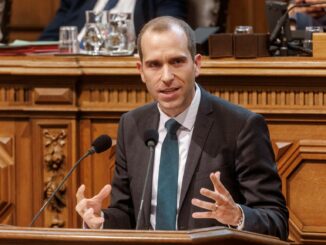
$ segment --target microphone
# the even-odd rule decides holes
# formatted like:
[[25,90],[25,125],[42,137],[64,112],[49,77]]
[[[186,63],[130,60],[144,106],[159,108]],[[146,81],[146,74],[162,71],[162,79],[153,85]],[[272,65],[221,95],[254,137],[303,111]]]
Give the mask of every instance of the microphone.
[[107,135],[101,135],[93,141],[92,146],[73,166],[69,171],[64,177],[58,186],[52,193],[51,195],[40,209],[33,218],[29,226],[30,227],[32,227],[40,215],[48,205],[55,195],[61,188],[65,182],[82,160],[91,155],[95,153],[100,153],[110,148],[112,144],[112,139]]
[[151,129],[147,130],[146,130],[144,134],[144,141],[145,145],[149,148],[150,153],[148,163],[145,179],[145,181],[143,187],[141,201],[139,210],[137,218],[136,226],[136,230],[139,230],[141,216],[143,212],[143,205],[148,178],[151,166],[153,165],[154,159],[155,147],[158,141],[158,134],[157,130]]
[[270,36],[270,40],[269,38],[270,43],[273,43],[279,34],[281,30],[281,29],[284,25],[288,18],[288,13],[293,9],[299,7],[310,7],[315,5],[322,4],[326,3],[326,1],[322,1],[318,2],[312,3],[307,3],[295,4],[289,8],[287,8],[287,10],[278,21],[277,24],[273,30]]

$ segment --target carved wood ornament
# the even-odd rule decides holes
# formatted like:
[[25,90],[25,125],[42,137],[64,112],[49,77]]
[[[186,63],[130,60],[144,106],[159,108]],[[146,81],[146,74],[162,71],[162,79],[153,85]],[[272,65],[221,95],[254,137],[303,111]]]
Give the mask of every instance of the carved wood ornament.
[[[47,129],[43,130],[44,148],[44,159],[45,167],[46,171],[45,176],[47,176],[44,185],[44,200],[48,199],[52,193],[57,187],[63,178],[65,171],[65,159],[64,148],[66,144],[66,139],[67,135],[65,130],[55,130],[51,131]],[[60,215],[66,206],[66,187],[64,184],[62,187],[50,203],[48,209],[51,215],[51,222],[50,227],[65,227],[65,222]]]

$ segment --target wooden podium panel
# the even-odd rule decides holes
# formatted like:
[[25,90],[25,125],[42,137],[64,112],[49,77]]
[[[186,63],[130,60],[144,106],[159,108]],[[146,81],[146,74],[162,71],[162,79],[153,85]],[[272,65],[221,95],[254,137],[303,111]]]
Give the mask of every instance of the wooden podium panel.
[[229,245],[247,245],[251,244],[278,245],[285,245],[289,243],[281,241],[278,238],[246,232],[241,232],[236,230],[219,227],[186,231],[145,231],[115,230],[92,230],[70,229],[53,229],[10,227],[11,228],[3,227],[0,230],[0,244],[3,245],[63,245],[95,245],[100,244],[115,245],[138,244],[136,245],[175,244],[197,244],[214,245],[218,244]]
[[[111,135],[114,145],[117,134],[117,127],[121,114],[152,100],[140,78],[135,63],[136,57],[37,56],[27,57],[1,57],[0,64],[0,200],[11,205],[10,213],[6,212],[6,223],[21,226],[27,226],[44,201],[76,160],[88,150],[92,141],[101,134]],[[308,243],[321,243],[326,241],[326,217],[322,209],[325,205],[326,187],[326,60],[320,59],[296,57],[247,59],[211,59],[204,57],[200,76],[196,81],[211,93],[222,98],[261,114],[265,117],[269,128],[280,175],[282,179],[284,193],[290,213],[290,238],[297,242]],[[75,192],[80,184],[86,184],[86,196],[94,195],[107,183],[111,182],[114,166],[114,147],[109,151],[86,158],[36,223],[37,227],[51,227],[74,228],[80,227],[80,222],[74,209],[76,203]]]

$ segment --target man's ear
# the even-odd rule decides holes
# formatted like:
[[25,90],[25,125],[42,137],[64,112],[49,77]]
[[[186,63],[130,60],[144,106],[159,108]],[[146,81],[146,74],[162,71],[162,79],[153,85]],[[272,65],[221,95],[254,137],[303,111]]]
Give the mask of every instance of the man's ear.
[[200,73],[201,64],[202,58],[201,54],[196,54],[194,58],[195,74],[196,77],[198,77]]
[[137,61],[136,64],[137,68],[139,72],[143,83],[145,83],[145,80],[143,70],[143,66],[141,62],[142,61]]

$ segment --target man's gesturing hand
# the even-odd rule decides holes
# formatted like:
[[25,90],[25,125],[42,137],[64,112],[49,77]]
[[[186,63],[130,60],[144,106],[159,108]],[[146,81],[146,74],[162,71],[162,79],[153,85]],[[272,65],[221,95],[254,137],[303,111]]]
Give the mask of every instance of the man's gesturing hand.
[[234,201],[232,197],[220,180],[220,172],[210,173],[210,178],[214,186],[214,191],[209,190],[205,188],[201,188],[200,193],[204,196],[212,200],[214,202],[209,202],[200,200],[196,198],[192,199],[192,204],[196,206],[206,210],[207,211],[201,212],[194,212],[192,215],[193,218],[206,218],[215,219],[221,223],[234,226],[237,226],[242,218],[242,213],[240,208]]
[[104,222],[104,218],[102,217],[101,216],[101,209],[103,200],[108,197],[111,191],[111,187],[110,185],[106,185],[102,188],[98,194],[91,198],[87,199],[84,195],[85,189],[85,185],[81,185],[77,191],[76,196],[77,200],[77,204],[75,208],[78,213],[82,218],[89,228],[96,229],[100,228]]

